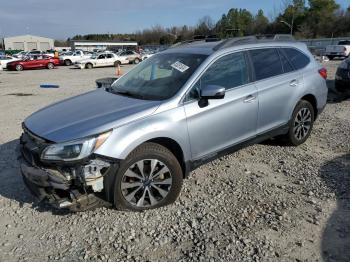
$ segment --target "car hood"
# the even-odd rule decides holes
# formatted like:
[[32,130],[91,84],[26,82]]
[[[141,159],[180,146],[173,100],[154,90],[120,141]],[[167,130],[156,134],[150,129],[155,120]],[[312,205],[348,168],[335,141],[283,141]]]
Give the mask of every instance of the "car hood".
[[34,113],[24,121],[25,127],[33,133],[38,136],[54,142],[63,142],[77,139],[101,133],[113,128],[117,127],[132,121],[149,116],[158,108],[161,102],[157,101],[142,100],[131,98],[124,96],[110,93],[102,89],[93,91],[55,103]]

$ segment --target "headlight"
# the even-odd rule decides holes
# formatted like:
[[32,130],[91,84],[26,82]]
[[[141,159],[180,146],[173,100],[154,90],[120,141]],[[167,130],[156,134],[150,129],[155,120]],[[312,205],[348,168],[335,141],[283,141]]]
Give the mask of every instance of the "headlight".
[[45,160],[60,161],[73,161],[82,159],[90,155],[102,145],[107,139],[111,135],[111,131],[99,135],[99,136],[95,137],[90,137],[90,138],[63,143],[54,144],[49,146],[44,149],[41,155],[41,159]]

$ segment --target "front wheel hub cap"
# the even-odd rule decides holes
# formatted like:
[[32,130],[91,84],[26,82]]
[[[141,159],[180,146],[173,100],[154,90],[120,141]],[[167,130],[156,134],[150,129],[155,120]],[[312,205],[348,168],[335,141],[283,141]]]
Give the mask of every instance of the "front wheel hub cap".
[[166,198],[172,186],[172,176],[169,169],[162,161],[155,159],[143,159],[133,164],[127,169],[122,178],[121,185],[121,191],[124,198],[131,205],[139,207],[151,207],[156,205]]

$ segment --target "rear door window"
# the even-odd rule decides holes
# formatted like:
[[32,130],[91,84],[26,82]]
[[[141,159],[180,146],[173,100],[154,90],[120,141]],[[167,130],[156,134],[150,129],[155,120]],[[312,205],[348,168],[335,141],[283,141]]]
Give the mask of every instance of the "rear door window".
[[256,81],[261,80],[283,74],[283,70],[280,58],[278,53],[276,49],[274,48],[266,48],[264,49],[259,49],[251,50],[249,51],[252,59],[253,65],[255,71]]
[[310,59],[306,55],[299,51],[295,49],[291,48],[282,48],[283,51],[296,70],[297,70],[301,69],[305,67],[310,63]]

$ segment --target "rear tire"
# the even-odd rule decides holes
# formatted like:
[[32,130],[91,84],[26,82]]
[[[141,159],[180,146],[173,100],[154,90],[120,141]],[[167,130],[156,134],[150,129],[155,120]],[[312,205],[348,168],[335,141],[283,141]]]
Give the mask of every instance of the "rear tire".
[[141,211],[161,207],[173,203],[179,195],[181,190],[183,179],[183,175],[181,167],[176,157],[166,148],[158,144],[152,143],[145,143],[134,150],[126,159],[122,161],[115,178],[114,187],[114,205],[119,210]]
[[48,63],[47,68],[51,70],[52,69],[54,68],[54,64],[52,63]]
[[18,65],[17,64],[15,68],[16,70],[17,71],[22,71],[23,70],[23,66],[19,64]]
[[292,117],[289,124],[289,129],[288,133],[285,138],[286,138],[288,144],[292,146],[298,146],[302,144],[307,140],[311,133],[313,126],[315,115],[314,109],[310,102],[305,100],[301,100],[296,106],[293,112]]
[[63,63],[67,66],[73,65],[72,64],[71,60],[67,59],[63,61],[65,62]]

